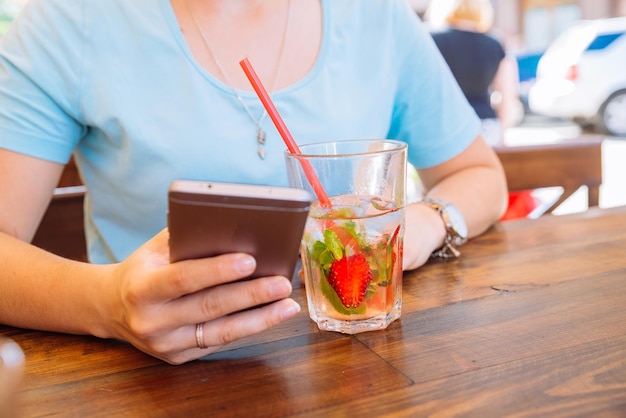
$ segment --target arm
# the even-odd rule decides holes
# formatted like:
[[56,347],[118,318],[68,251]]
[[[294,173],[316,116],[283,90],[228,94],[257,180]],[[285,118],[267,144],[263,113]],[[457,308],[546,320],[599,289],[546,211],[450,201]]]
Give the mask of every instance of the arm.
[[62,164],[39,160],[22,154],[0,149],[0,197],[0,231],[25,241],[30,241],[33,237],[53,194],[54,189],[60,178],[63,168]]
[[[46,162],[0,149],[0,289],[0,323],[22,327],[126,340],[141,350],[171,363],[182,363],[213,352],[228,342],[268,329],[298,312],[299,307],[295,301],[286,299],[291,292],[291,283],[285,277],[268,277],[251,281],[233,282],[253,272],[255,260],[248,255],[236,254],[170,264],[167,230],[162,231],[122,263],[109,265],[95,265],[68,260],[46,252],[27,243],[32,238],[61,172],[62,165]],[[204,344],[209,348],[202,350],[197,347],[195,333],[196,323],[204,323]],[[270,305],[243,312],[233,313],[252,306],[266,303]]]
[[[418,170],[428,196],[449,201],[456,205],[462,213],[468,226],[469,237],[475,237],[484,232],[503,215],[507,202],[507,189],[505,176],[497,156],[479,135],[467,149],[452,159],[431,168]],[[415,203],[406,208],[406,225],[403,266],[405,270],[417,268],[426,262],[432,252],[442,246],[446,233],[444,223],[435,211],[423,204]]]
[[491,87],[497,95],[497,99],[494,104],[499,119],[502,125],[502,129],[506,129],[515,125],[517,121],[521,104],[519,100],[518,73],[517,66],[513,59],[506,55],[500,63]]

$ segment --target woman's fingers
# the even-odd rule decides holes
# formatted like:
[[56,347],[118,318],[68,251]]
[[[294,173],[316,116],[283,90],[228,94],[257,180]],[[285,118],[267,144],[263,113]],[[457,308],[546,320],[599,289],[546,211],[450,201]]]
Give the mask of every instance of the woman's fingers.
[[[253,335],[271,328],[300,312],[300,307],[298,303],[291,299],[283,299],[268,305],[254,309],[244,311],[234,314],[221,317],[215,320],[203,323],[203,342],[206,347],[213,347],[216,349],[231,342]],[[196,345],[195,334],[195,325],[193,344]]]
[[[139,249],[123,262],[114,267],[118,285],[106,287],[112,292],[108,317],[115,318],[116,330],[112,333],[117,338],[126,339],[142,351],[171,363],[178,364],[207,354],[230,342],[268,329],[296,314],[300,309],[299,305],[288,297],[292,291],[291,281],[281,275],[247,280],[256,267],[255,258],[246,254],[227,254],[209,258],[169,263],[168,230],[164,230]],[[199,323],[203,324],[201,330],[197,327]]]
[[256,267],[256,261],[251,255],[240,253],[235,253],[195,260],[188,260],[172,263],[160,272],[167,277],[159,279],[159,285],[149,290],[154,301],[173,300],[185,295],[191,294],[204,289],[235,281],[246,277],[252,274]]
[[189,296],[187,300],[176,300],[172,305],[186,304],[185,308],[174,305],[173,309],[191,309],[192,313],[188,311],[184,318],[190,318],[197,322],[205,322],[252,307],[276,301],[288,297],[293,290],[289,280],[281,276],[269,277],[242,281],[205,290]]
[[164,229],[134,253],[120,266],[122,270],[128,271],[138,269],[144,279],[140,279],[135,275],[128,284],[127,291],[144,303],[158,303],[176,299],[203,289],[234,281],[251,275],[256,268],[256,261],[251,255],[240,253],[235,253],[195,260],[187,260],[175,263],[169,263],[168,229]]
[[246,309],[256,306],[270,303],[288,297],[293,290],[289,280],[281,276],[274,276],[230,283],[202,290],[171,301],[161,307],[159,314],[159,322],[164,328],[171,327],[177,327],[190,323],[205,322]]
[[203,322],[200,329],[197,324],[189,324],[173,330],[164,338],[156,339],[139,348],[151,355],[172,364],[180,364],[214,352],[226,344],[264,331],[279,324],[297,314],[301,309],[299,304],[291,299],[284,299],[258,308],[252,309],[221,317],[212,321]]
[[[291,281],[279,276],[262,278],[251,280],[241,280],[251,275],[256,267],[255,258],[247,254],[235,253],[195,260],[187,260],[155,267],[154,273],[145,280],[132,280],[127,289],[130,299],[141,304],[148,304],[160,305],[158,312],[163,327],[177,327],[190,321],[203,322],[255,306],[272,302],[288,297],[292,291]],[[154,254],[160,254],[164,236],[162,232],[144,247]],[[147,264],[140,257],[140,264]]]
[[[214,352],[229,343],[251,336],[269,329],[294,316],[301,310],[300,305],[292,299],[283,299],[265,306],[240,312],[211,321],[203,323],[200,329],[197,324],[181,329],[186,335],[185,341],[186,345],[185,349],[175,353],[172,357],[164,359],[175,364],[186,362]],[[200,348],[200,341],[205,348]]]

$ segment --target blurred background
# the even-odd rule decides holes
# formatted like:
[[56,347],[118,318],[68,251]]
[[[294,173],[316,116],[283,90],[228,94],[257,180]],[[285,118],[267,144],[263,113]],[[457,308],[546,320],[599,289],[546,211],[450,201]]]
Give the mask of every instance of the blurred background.
[[[508,49],[517,52],[525,51],[530,54],[541,52],[563,31],[577,21],[583,19],[595,19],[620,16],[626,16],[626,0],[492,0],[495,11],[495,28],[502,36]],[[419,15],[423,16],[431,0],[408,0]]]
[[[513,57],[517,64],[519,82],[518,91],[521,107],[517,123],[504,132],[505,145],[539,144],[579,138],[583,135],[603,135],[603,183],[600,194],[600,207],[626,206],[626,0],[493,0],[494,16],[492,34],[500,40],[509,56]],[[554,212],[559,215],[586,210],[586,190],[581,189]],[[431,0],[408,0],[419,15],[423,18]]]

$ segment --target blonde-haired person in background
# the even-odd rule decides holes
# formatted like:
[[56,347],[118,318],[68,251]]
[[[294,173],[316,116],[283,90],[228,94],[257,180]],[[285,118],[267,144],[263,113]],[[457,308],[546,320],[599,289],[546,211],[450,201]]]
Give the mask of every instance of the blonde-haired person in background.
[[491,32],[494,19],[494,10],[490,0],[437,0],[430,3],[425,16],[430,25],[433,38],[468,100],[482,121],[482,133],[487,143],[493,146],[502,144],[504,130],[516,124],[519,119],[518,73],[516,64],[512,58],[508,57],[500,41]]

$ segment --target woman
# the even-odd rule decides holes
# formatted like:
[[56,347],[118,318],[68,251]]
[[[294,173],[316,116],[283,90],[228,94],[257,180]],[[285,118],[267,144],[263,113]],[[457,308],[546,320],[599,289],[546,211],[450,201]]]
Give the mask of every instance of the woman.
[[[466,220],[469,236],[477,236],[498,219],[505,206],[506,186],[499,160],[479,136],[479,122],[448,71],[430,37],[403,0],[153,0],[133,3],[125,0],[31,0],[0,42],[0,246],[0,322],[15,326],[122,339],[156,357],[177,365],[210,353],[229,342],[267,329],[294,315],[300,307],[288,297],[292,289],[287,277],[270,277],[234,282],[252,273],[256,261],[246,254],[230,254],[206,259],[169,263],[165,220],[167,187],[171,180],[180,178],[287,185],[283,154],[285,146],[260,105],[238,63],[248,56],[298,143],[338,138],[387,137],[408,141],[411,160],[432,197],[453,202]],[[91,264],[74,262],[53,256],[29,244],[65,163],[73,152],[87,190],[86,225]],[[416,269],[447,242],[450,232],[439,213],[428,205],[416,203],[407,208],[404,269]]]
[[439,0],[430,2],[426,15],[433,31],[432,36],[470,103],[482,121],[482,134],[487,143],[493,146],[502,144],[504,130],[514,125],[519,108],[517,67],[514,61],[507,56],[499,40],[490,33],[493,25],[494,11],[490,0]]

